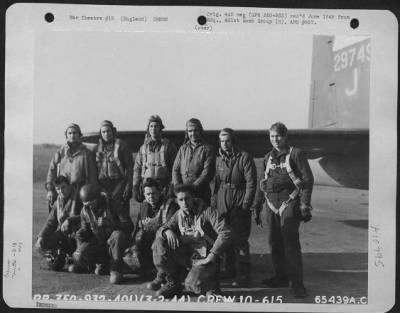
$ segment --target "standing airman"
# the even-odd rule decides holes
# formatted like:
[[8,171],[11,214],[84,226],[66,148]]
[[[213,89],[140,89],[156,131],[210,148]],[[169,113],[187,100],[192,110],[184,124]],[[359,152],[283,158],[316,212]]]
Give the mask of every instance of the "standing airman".
[[81,141],[82,133],[80,127],[76,124],[72,123],[66,127],[65,134],[66,142],[55,154],[50,163],[45,186],[47,191],[47,198],[49,202],[49,209],[57,197],[57,193],[55,187],[55,181],[56,177],[61,175],[66,177],[75,188],[76,190],[80,190],[83,185],[88,183],[97,185],[96,165],[95,164],[93,155]]
[[130,215],[129,201],[132,195],[133,158],[128,146],[125,142],[117,137],[117,130],[111,121],[105,120],[101,122],[99,134],[100,133],[99,142],[95,149],[96,153],[96,159],[98,174],[98,179],[101,191],[107,194],[112,209],[121,221],[121,226],[127,235],[131,233],[133,229],[133,224]]
[[150,178],[155,179],[158,183],[164,196],[171,194],[170,188],[172,167],[176,156],[177,150],[176,146],[169,140],[162,136],[162,130],[165,128],[161,119],[158,115],[151,115],[147,126],[147,130],[144,142],[136,156],[134,167],[134,174],[133,178],[134,194],[136,201],[141,202],[144,200],[143,187],[143,183],[146,178]]
[[232,245],[227,249],[226,254],[225,266],[227,274],[234,277],[233,287],[246,286],[250,281],[250,262],[249,239],[251,227],[251,207],[253,203],[256,190],[257,180],[256,168],[252,157],[247,153],[239,149],[236,145],[234,131],[229,128],[223,128],[219,134],[219,139],[220,147],[216,162],[216,169],[214,189],[213,194],[213,203],[221,215],[225,217],[226,223],[231,227],[232,233]]
[[214,148],[203,140],[203,128],[201,123],[198,119],[192,118],[186,123],[185,143],[180,148],[176,157],[173,168],[173,182],[174,186],[182,184],[192,184],[194,188],[196,197],[200,197],[208,204],[210,204],[211,193],[210,182],[213,178],[215,170],[215,153]]
[[259,217],[262,201],[265,200],[267,211],[267,222],[274,275],[262,281],[266,285],[271,288],[277,288],[288,287],[291,281],[291,291],[295,297],[306,297],[307,293],[303,283],[303,267],[299,233],[300,221],[308,222],[311,218],[311,197],[313,185],[313,176],[305,154],[302,150],[288,146],[286,142],[288,130],[284,124],[278,122],[271,126],[269,136],[273,149],[264,158],[264,178],[260,182],[256,204],[258,224],[260,222]]

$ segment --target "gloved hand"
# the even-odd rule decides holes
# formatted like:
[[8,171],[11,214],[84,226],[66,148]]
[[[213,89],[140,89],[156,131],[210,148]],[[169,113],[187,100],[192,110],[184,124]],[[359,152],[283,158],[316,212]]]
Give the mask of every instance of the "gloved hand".
[[34,247],[37,248],[44,249],[44,241],[43,237],[39,237],[36,242]]
[[143,202],[144,198],[144,196],[141,191],[140,189],[140,185],[133,185],[133,195],[136,201],[140,203]]
[[47,193],[46,197],[47,199],[50,203],[51,204],[53,204],[56,198],[56,196],[54,192],[50,190]]
[[123,193],[123,199],[126,201],[130,200],[132,197],[132,189],[128,184],[125,188],[124,192]]
[[79,242],[89,242],[90,240],[94,235],[91,229],[90,230],[90,225],[89,223],[85,223],[83,227],[84,228],[79,229],[77,233],[76,232],[76,237]]
[[311,206],[301,206],[300,208],[301,216],[304,223],[309,222],[312,218],[311,210],[312,210]]
[[66,231],[67,233],[70,227],[69,221],[67,218],[61,225],[61,231],[65,233]]
[[262,225],[261,214],[262,208],[259,204],[252,207],[251,206],[251,211],[252,211],[254,215],[254,219],[257,226],[264,226]]

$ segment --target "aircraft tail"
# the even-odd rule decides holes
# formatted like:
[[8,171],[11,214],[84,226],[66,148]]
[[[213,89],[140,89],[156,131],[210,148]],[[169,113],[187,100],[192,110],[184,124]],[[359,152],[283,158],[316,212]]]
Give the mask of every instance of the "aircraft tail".
[[310,100],[309,123],[310,128],[369,128],[369,99],[370,67],[370,39],[357,40],[356,42],[339,49],[334,50],[335,40],[335,36],[316,35],[314,38],[313,44]]

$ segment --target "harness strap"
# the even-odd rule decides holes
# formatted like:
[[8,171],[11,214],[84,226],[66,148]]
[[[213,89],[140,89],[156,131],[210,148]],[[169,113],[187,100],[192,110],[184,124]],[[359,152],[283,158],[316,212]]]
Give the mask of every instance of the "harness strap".
[[[123,167],[118,153],[119,149],[120,149],[121,143],[120,139],[116,138],[113,145],[113,150],[112,152],[113,160],[116,164],[122,176],[125,176],[125,171]],[[99,170],[100,170],[103,164],[105,158],[104,153],[104,147],[103,142],[100,138],[99,142],[98,151],[99,151],[96,155],[97,166]]]
[[57,219],[59,224],[61,224],[61,218],[63,211],[62,213],[62,208],[63,204],[59,203],[61,202],[61,198],[59,197],[58,196],[56,201],[57,209]]
[[271,201],[267,198],[266,198],[268,206],[274,213],[280,215],[281,217],[284,211],[289,205],[297,196],[299,192],[296,188],[289,196],[288,200],[284,201],[279,208],[276,208]]
[[146,149],[147,145],[145,144],[141,147],[140,152],[141,152],[142,164],[142,171],[141,175],[143,178],[147,167],[147,156]]
[[122,166],[122,164],[118,154],[119,149],[120,151],[121,142],[119,138],[115,139],[113,154],[114,154],[114,159],[120,171],[122,176],[125,176],[125,172]]
[[102,165],[103,157],[103,151],[104,149],[103,142],[100,138],[99,142],[98,151],[96,154],[96,158],[98,170],[99,168],[99,171]]
[[160,162],[161,166],[165,167],[166,166],[165,157],[165,150],[166,140],[164,138],[161,140],[160,157]]
[[[275,213],[281,216],[284,210],[288,207],[289,203],[295,199],[300,193],[301,179],[297,178],[290,164],[290,156],[294,147],[290,147],[288,153],[285,158],[285,162],[278,164],[272,164],[272,155],[269,156],[265,172],[265,177],[260,182],[260,189],[264,192],[267,203],[270,209]],[[277,168],[286,169],[286,170],[296,189],[290,194],[288,199],[282,203],[280,207],[276,208],[268,198],[266,190],[264,188],[264,184],[267,180],[269,178],[269,174],[271,170],[275,170]]]
[[269,174],[271,170],[275,170],[277,168],[287,169],[286,170],[290,178],[297,189],[300,189],[301,183],[301,179],[297,178],[290,164],[290,156],[292,152],[293,148],[294,147],[290,147],[289,151],[285,158],[285,162],[283,163],[277,164],[273,164],[272,161],[272,155],[269,156],[267,163],[266,169],[264,175],[264,182],[269,176]]
[[168,199],[165,203],[162,204],[160,208],[161,216],[161,222],[164,223],[167,221],[167,217],[168,211],[173,200],[172,199]]
[[85,180],[86,184],[90,183],[89,180],[89,176],[88,161],[88,157],[89,157],[87,152],[85,149],[84,152],[85,150],[84,155],[85,153],[84,157],[84,161],[85,175],[86,175]]
[[301,181],[294,173],[290,164],[290,155],[293,149],[293,147],[290,147],[289,152],[286,156],[285,163],[285,167],[288,173],[288,174],[296,188],[299,189],[300,189]]
[[142,177],[144,177],[147,169],[150,167],[166,167],[165,154],[165,147],[168,141],[164,138],[162,138],[161,141],[161,146],[159,152],[154,152],[155,158],[152,163],[148,162],[148,156],[151,152],[148,144],[144,144],[141,149],[142,159]]
[[58,177],[60,174],[60,167],[61,159],[61,155],[59,151],[58,150],[55,154],[54,161],[56,165],[57,169],[56,168],[57,174]]

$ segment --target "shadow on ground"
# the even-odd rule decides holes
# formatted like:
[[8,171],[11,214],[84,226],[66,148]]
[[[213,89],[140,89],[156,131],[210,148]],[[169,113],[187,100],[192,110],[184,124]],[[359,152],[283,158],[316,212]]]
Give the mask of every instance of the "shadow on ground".
[[346,225],[350,226],[364,229],[368,229],[368,220],[364,219],[362,220],[338,220],[338,222],[340,222]]

